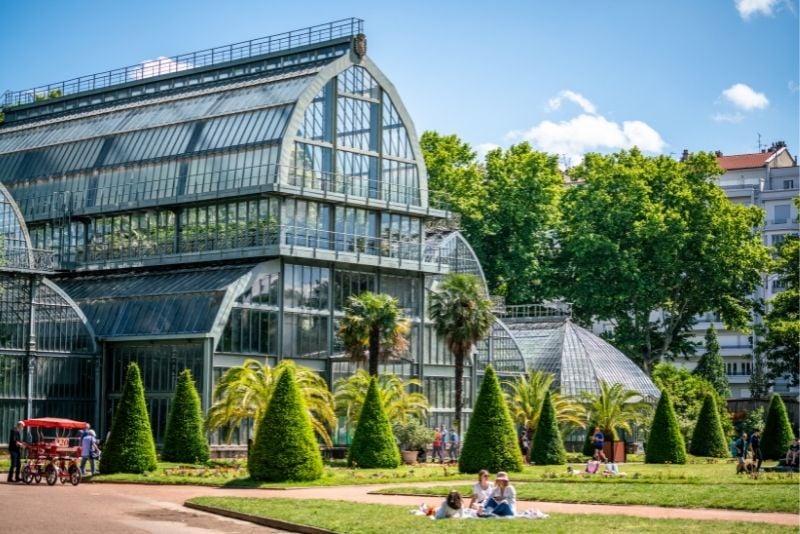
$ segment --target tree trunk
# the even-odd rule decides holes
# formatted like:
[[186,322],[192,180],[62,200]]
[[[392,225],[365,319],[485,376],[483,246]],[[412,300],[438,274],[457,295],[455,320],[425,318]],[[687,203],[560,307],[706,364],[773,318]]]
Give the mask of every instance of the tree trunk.
[[380,348],[380,332],[379,328],[373,328],[370,330],[369,347],[369,356],[368,369],[370,376],[378,376],[378,368]]
[[464,354],[460,349],[458,353],[454,353],[455,367],[455,414],[454,427],[460,436],[461,430],[461,416],[463,397],[463,385],[464,363]]

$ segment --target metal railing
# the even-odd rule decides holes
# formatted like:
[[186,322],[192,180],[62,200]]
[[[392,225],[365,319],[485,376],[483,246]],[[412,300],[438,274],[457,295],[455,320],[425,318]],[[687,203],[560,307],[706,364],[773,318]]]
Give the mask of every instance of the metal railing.
[[[101,212],[103,207],[113,208],[128,207],[130,203],[151,201],[157,204],[173,203],[178,198],[191,199],[200,195],[211,194],[218,196],[228,194],[235,196],[251,188],[275,184],[282,166],[275,164],[234,167],[228,169],[191,173],[180,176],[178,164],[174,175],[155,179],[139,179],[135,175],[127,182],[110,185],[73,190],[56,191],[49,194],[19,198],[18,204],[26,219],[59,217],[95,208]],[[288,186],[300,187],[301,193],[306,189],[320,193],[342,195],[347,198],[356,198],[381,201],[415,207],[422,207],[421,198],[425,190],[418,187],[402,185],[381,180],[371,181],[361,176],[347,176],[336,173],[324,173],[288,166]],[[117,172],[111,170],[106,174],[102,172],[90,179],[99,181],[112,180]]]
[[505,319],[524,318],[562,318],[571,317],[571,304],[567,303],[557,303],[552,305],[546,304],[506,305],[501,313],[497,314]]
[[40,271],[53,271],[56,265],[56,260],[54,252],[50,250],[40,249],[29,249],[25,241],[5,238],[0,243],[0,271],[4,268],[9,269],[29,270]]
[[270,225],[264,229],[212,234],[181,234],[178,239],[158,239],[128,235],[102,235],[103,240],[82,246],[62,259],[69,263],[104,263],[118,261],[139,260],[184,254],[228,251],[242,249],[267,247],[280,245],[289,247],[291,253],[295,248],[351,254],[357,257],[368,256],[435,265],[438,271],[452,270],[454,260],[445,247],[411,238],[378,237],[355,233],[338,232],[293,225]]
[[83,92],[100,89],[146,78],[168,74],[190,69],[209,66],[287,50],[349,36],[355,36],[363,31],[363,19],[348,18],[327,23],[242,42],[179,55],[168,58],[163,57],[133,65],[20,91],[7,91],[4,96],[3,105],[8,106],[22,105]]

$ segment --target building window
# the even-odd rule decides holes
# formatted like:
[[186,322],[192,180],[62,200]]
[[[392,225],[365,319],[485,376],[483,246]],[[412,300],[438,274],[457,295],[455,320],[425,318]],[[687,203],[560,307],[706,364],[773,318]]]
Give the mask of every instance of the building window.
[[793,189],[794,187],[794,180],[783,180],[783,189]]
[[773,224],[784,224],[789,222],[790,214],[790,204],[783,204],[781,205],[776,205],[774,208],[774,217]]

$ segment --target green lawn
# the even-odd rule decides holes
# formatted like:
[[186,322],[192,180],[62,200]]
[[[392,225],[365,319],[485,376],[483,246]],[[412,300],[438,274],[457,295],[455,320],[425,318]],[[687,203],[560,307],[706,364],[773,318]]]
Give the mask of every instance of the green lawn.
[[410,532],[471,532],[483,534],[506,534],[539,532],[556,533],[595,532],[627,532],[700,533],[711,532],[715,534],[768,533],[795,533],[797,528],[754,523],[637,518],[625,516],[609,516],[573,514],[552,514],[549,518],[540,520],[519,519],[515,520],[431,520],[427,517],[411,515],[409,506],[362,504],[335,501],[313,500],[300,502],[289,499],[275,499],[199,497],[189,500],[198,504],[228,509],[244,513],[354,534],[406,534]]

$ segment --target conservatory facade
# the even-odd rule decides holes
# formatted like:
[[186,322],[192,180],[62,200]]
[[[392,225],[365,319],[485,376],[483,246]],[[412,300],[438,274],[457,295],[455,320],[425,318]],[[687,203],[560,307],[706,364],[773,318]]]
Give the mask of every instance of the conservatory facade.
[[[434,409],[431,423],[450,423],[454,395],[452,358],[423,316],[426,293],[437,278],[455,269],[480,273],[474,254],[458,232],[425,233],[448,215],[428,205],[425,167],[413,124],[392,84],[368,57],[360,19],[350,19],[300,31],[128,68],[5,96],[5,122],[0,128],[0,181],[9,189],[27,225],[32,248],[52,251],[52,272],[37,274],[42,283],[67,299],[87,330],[85,346],[71,351],[79,371],[72,386],[99,406],[97,418],[70,401],[77,411],[60,415],[88,418],[100,429],[108,428],[129,361],[141,366],[154,432],[160,442],[177,373],[184,368],[192,369],[206,409],[210,403],[214,381],[228,368],[255,356],[272,363],[287,357],[319,371],[331,382],[352,372],[334,333],[347,297],[369,290],[392,294],[413,322],[408,357],[386,366],[387,370],[420,379]],[[497,325],[498,342],[485,341],[479,354],[482,363],[498,357],[509,371],[523,371],[523,360],[504,330]],[[468,362],[465,405],[470,405],[477,379],[477,367]]]
[[[3,421],[41,413],[89,419],[102,431],[108,428],[129,362],[140,365],[156,441],[161,440],[177,375],[184,367],[193,371],[205,410],[210,407],[213,385],[226,369],[254,357],[273,364],[286,357],[320,372],[330,383],[353,372],[334,333],[347,298],[368,290],[394,295],[412,322],[408,355],[383,369],[420,380],[432,406],[431,424],[451,424],[454,401],[453,359],[425,316],[427,294],[439,278],[452,271],[484,275],[471,247],[457,231],[440,229],[448,214],[429,206],[425,165],[414,126],[393,85],[367,55],[361,20],[348,19],[301,30],[89,76],[4,96],[5,121],[0,127],[0,183],[17,226],[1,228],[5,237],[21,227],[27,249],[48,251],[47,270],[2,272],[1,325],[19,333],[0,337],[2,355],[18,367],[0,399]],[[509,329],[499,319],[465,370],[465,411],[467,419],[483,368],[489,363],[508,376],[526,371],[526,359]],[[26,340],[32,308],[45,309],[44,300],[57,302],[73,336],[44,357],[47,332]],[[58,378],[70,383],[60,398],[41,385],[41,410],[28,392],[38,387],[31,361],[49,361],[59,362]]]

